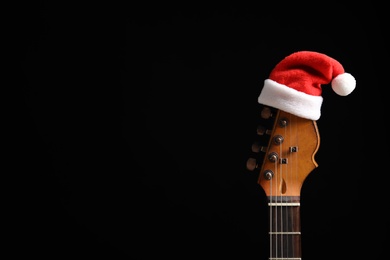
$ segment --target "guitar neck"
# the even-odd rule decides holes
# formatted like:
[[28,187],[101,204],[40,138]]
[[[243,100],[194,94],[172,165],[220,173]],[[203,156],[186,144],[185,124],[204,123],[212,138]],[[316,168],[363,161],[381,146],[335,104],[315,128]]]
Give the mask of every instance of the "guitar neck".
[[301,260],[300,201],[301,189],[307,175],[315,169],[318,165],[314,158],[320,143],[319,133],[316,122],[321,115],[322,95],[321,84],[330,84],[334,92],[341,96],[349,95],[356,88],[356,80],[352,75],[344,71],[343,66],[336,60],[322,53],[306,51],[298,51],[284,58],[270,73],[270,77],[265,80],[258,101],[261,106],[259,117],[261,122],[256,131],[257,137],[252,146],[252,155],[247,161],[247,169],[258,172],[258,181],[268,199],[269,211],[270,260]]
[[314,170],[318,165],[314,159],[314,157],[319,147],[320,139],[316,121],[302,118],[283,111],[265,106],[261,111],[262,123],[258,128],[256,141],[252,147],[254,157],[247,160],[247,168],[251,170],[257,170],[259,174],[258,178],[258,182],[263,189],[268,199],[269,229],[269,248],[270,260],[301,260],[301,254],[300,203],[300,194],[303,183],[308,174]]
[[281,259],[286,260],[301,260],[301,238],[300,215],[300,197],[294,196],[268,196],[268,203],[269,209],[268,213],[269,217],[269,228],[270,260],[277,260]]

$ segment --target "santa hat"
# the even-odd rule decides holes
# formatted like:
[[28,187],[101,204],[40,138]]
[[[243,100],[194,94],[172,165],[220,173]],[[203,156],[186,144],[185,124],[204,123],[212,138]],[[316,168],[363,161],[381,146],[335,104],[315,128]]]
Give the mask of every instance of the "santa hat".
[[273,107],[306,119],[317,120],[321,114],[320,110],[323,100],[321,95],[322,91],[321,85],[326,84],[330,84],[334,92],[342,97],[348,95],[355,89],[356,83],[355,78],[350,74],[345,72],[343,66],[336,60],[322,53],[307,51],[298,51],[286,57],[279,63],[275,67],[271,72],[269,78],[265,80],[263,88],[258,98],[259,103]]

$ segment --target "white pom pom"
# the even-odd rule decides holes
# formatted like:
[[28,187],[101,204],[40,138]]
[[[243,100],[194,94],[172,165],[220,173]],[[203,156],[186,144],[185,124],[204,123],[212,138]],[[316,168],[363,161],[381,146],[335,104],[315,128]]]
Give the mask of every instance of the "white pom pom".
[[354,77],[350,74],[348,73],[344,73],[337,76],[332,80],[331,85],[334,92],[341,96],[346,96],[348,95],[355,89],[356,85],[356,81]]

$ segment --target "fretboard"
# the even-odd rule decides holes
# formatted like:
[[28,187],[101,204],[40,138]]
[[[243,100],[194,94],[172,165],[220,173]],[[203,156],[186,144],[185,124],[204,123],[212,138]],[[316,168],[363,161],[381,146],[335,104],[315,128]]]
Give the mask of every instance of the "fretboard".
[[300,197],[284,196],[268,196],[269,216],[269,226],[270,260],[301,260],[301,239],[300,216]]

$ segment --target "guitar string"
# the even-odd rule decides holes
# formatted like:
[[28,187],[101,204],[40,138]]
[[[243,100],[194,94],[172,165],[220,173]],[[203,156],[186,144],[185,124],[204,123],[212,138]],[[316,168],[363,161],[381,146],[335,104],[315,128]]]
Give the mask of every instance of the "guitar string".
[[[287,203],[285,207],[286,208],[286,212],[285,217],[284,216],[283,220],[285,223],[285,232],[289,232],[290,230],[289,220],[292,215],[291,212],[291,206],[287,206]],[[290,137],[292,137],[291,133],[292,135],[291,115],[289,115],[288,118],[288,123],[284,130],[284,135]],[[286,174],[286,179],[287,183],[291,183],[291,180],[290,161],[287,161]],[[291,237],[292,236],[288,235],[286,237],[286,254],[288,254],[290,249],[289,247],[291,240],[290,241]],[[286,147],[291,147],[291,138],[289,138],[285,141],[287,141]],[[288,155],[290,155],[289,151],[286,151],[286,159],[288,160],[290,159]],[[286,202],[291,202],[291,200],[286,200]],[[287,190],[290,187],[286,187]]]
[[271,260],[273,257],[273,238],[272,240],[274,230],[273,227],[273,212],[272,208],[273,198],[273,178],[271,177],[269,181],[269,199],[268,197],[269,209],[269,231],[269,256]]
[[[283,218],[284,214],[283,209],[283,170],[282,165],[280,162],[276,165],[280,165],[276,167],[280,168],[278,169],[280,178],[279,179],[278,190],[280,198],[280,217],[277,218],[277,221],[279,218],[280,224],[280,252],[281,256],[279,257],[283,258],[284,253],[283,251],[284,247],[284,243],[283,238],[284,238],[283,231],[284,233]],[[283,151],[283,142],[282,142],[279,147],[279,154],[282,159]]]
[[[291,162],[290,166],[291,172],[291,179],[292,177],[294,183],[298,183],[297,180],[297,162],[300,162],[299,161],[295,159],[298,154],[299,153],[295,152],[290,151],[291,157]],[[294,118],[290,115],[290,119],[291,125],[289,129],[294,132],[289,136],[294,136],[299,137],[298,133],[297,122],[296,118]],[[294,225],[295,221],[294,216],[295,218],[294,211],[294,207],[296,206],[292,206],[290,210],[291,214],[291,218],[288,218],[291,220],[290,227],[290,231],[294,232]],[[294,234],[290,237],[290,243],[289,243],[292,247],[292,256],[296,256],[295,248],[292,243]],[[299,142],[300,141],[296,139],[297,143],[290,143],[290,147],[294,146],[295,148]],[[296,168],[292,169],[291,168],[295,167]],[[294,119],[294,122],[292,122],[293,120]]]
[[[299,150],[292,153],[293,160],[294,172],[294,183],[298,183],[299,166],[298,164],[300,161],[298,157],[299,157]],[[294,232],[300,232],[300,230],[296,230],[299,226],[300,225],[296,226],[295,223],[301,219],[298,218],[296,219],[293,217],[300,216],[295,214],[299,214],[299,206],[293,206],[296,207],[294,213],[297,213],[292,215],[291,221],[292,229],[290,229]],[[299,141],[300,136],[298,132],[299,130],[298,125],[297,127],[298,122],[298,118],[295,117],[294,124],[295,135],[293,136],[296,136],[296,141],[293,145],[298,149],[299,149],[300,139]],[[293,255],[296,256],[300,252],[295,252],[296,249],[299,250],[298,248],[292,247]],[[294,238],[299,240],[299,233],[298,235],[294,235]],[[298,201],[296,202],[300,203],[300,194],[298,194]],[[298,236],[298,237],[295,238],[295,236]]]
[[269,235],[270,247],[270,258],[274,257],[273,256],[273,250],[272,252],[273,246],[273,211],[272,207],[273,199],[273,178],[271,178],[270,181],[270,197],[269,202],[271,203],[269,207],[269,223],[270,231]]
[[276,232],[276,224],[274,228],[274,223],[273,218],[274,218],[273,214],[275,213],[273,207],[274,200],[273,187],[273,177],[271,177],[269,183],[269,190],[270,194],[269,201],[269,230],[269,240],[270,246],[269,251],[270,259],[274,258],[273,251],[274,246],[278,245],[277,244],[277,242],[275,239],[275,245],[273,244],[274,242],[273,237]]
[[[275,206],[271,206],[271,210],[274,210],[275,218],[272,218],[276,220],[274,222],[275,228],[275,232],[273,237],[272,237],[275,241],[275,258],[278,258],[278,251],[279,241],[277,238],[278,234],[277,236],[279,230],[277,229],[279,228],[278,223],[278,203],[278,196],[277,192],[278,192],[277,186],[278,182],[278,178],[275,178],[276,182],[275,183],[275,195],[272,197],[275,203]],[[277,162],[274,162],[274,165],[275,177],[279,176],[277,164]]]
[[[275,171],[278,177],[277,185],[276,189],[278,194],[276,197],[277,203],[275,207],[276,211],[276,224],[280,231],[278,229],[275,235],[275,240],[277,241],[276,252],[276,258],[283,259],[284,255],[284,219],[283,219],[285,215],[284,211],[283,196],[284,183],[283,174],[284,174],[281,161],[283,158],[283,151],[284,147],[283,142],[279,146],[279,160],[276,161],[274,165]],[[286,132],[284,132],[283,136],[286,136]],[[277,254],[280,253],[280,256]]]
[[[289,171],[289,177],[290,183],[296,183],[293,175],[295,171],[290,166],[295,164],[295,161],[293,157],[295,153],[292,153],[289,149],[288,153],[290,156],[291,160],[292,161],[287,163],[289,163],[287,168]],[[295,120],[293,123],[293,118],[290,113],[289,116],[289,120],[287,121],[291,122],[288,125],[289,136],[292,137],[292,136],[296,136],[297,132],[296,124]],[[289,206],[289,211],[290,215],[287,218],[288,227],[287,230],[289,231],[293,231],[292,226],[294,222],[293,206]],[[292,239],[293,241],[292,235],[287,236],[288,239],[287,244],[287,252],[291,252],[289,246],[292,245]],[[291,147],[295,145],[292,141],[293,140],[289,139],[289,147]],[[292,256],[295,256],[294,249],[294,247],[291,248],[292,254]]]
[[[271,196],[272,203],[270,207],[270,211],[274,213],[274,218],[271,214],[271,220],[275,222],[271,224],[272,228],[274,225],[274,232],[271,232],[271,240],[269,241],[274,241],[275,245],[274,246],[274,250],[271,249],[272,253],[271,258],[280,259],[283,255],[283,244],[282,235],[283,229],[281,220],[283,215],[282,200],[281,192],[280,190],[282,182],[282,173],[279,161],[276,159],[273,165],[273,169],[275,173],[275,180],[277,181],[271,183],[271,190],[275,184],[275,194],[272,193]],[[279,158],[282,150],[282,144],[280,144],[279,149]],[[274,256],[272,254],[276,255]],[[278,255],[281,254],[281,256]]]
[[[289,168],[291,171],[292,183],[298,183],[299,177],[299,167],[298,163],[300,162],[298,156],[299,158],[299,151],[289,151],[291,159],[291,163],[289,164]],[[299,146],[300,142],[299,139],[300,137],[298,123],[299,123],[299,119],[290,115],[290,123],[291,121],[290,128],[290,136],[296,137],[295,141],[290,143],[290,147],[294,147],[299,150]],[[295,219],[299,213],[299,206],[291,206],[290,209],[291,215],[288,219],[291,221],[289,231],[294,232],[300,232],[300,230],[295,230],[299,227],[294,224],[299,222],[299,218]],[[294,239],[299,239],[299,235],[290,235],[290,243],[288,244],[292,246],[291,251],[292,256],[296,256],[300,252],[295,251],[300,249],[293,246],[292,247]],[[296,202],[300,203],[300,195],[299,193]]]
[[[274,220],[275,217],[277,221],[278,216],[277,199],[277,194],[273,195],[273,188],[274,184],[273,179],[275,179],[272,176],[270,184],[271,198],[270,196],[271,203],[269,207],[270,213],[270,221],[271,221],[270,225],[271,229],[270,236],[270,258],[275,258],[275,259],[279,256],[277,255],[278,249],[278,241],[277,237],[278,227],[278,222]],[[277,166],[277,162],[275,161],[273,165],[273,170],[275,175],[274,177],[278,177]],[[278,182],[276,178],[275,178],[276,182],[275,183],[276,186]],[[274,192],[277,193],[277,187]],[[275,242],[275,245],[271,244]],[[275,250],[275,254],[274,256],[274,252]],[[272,215],[274,214],[275,216]]]
[[[285,241],[285,236],[284,234],[286,230],[289,227],[285,224],[287,224],[285,220],[288,219],[289,212],[287,206],[287,204],[283,204],[289,201],[286,198],[280,206],[284,209],[280,219],[282,227],[281,234],[281,257],[284,258],[285,254],[284,250],[286,246],[286,254],[288,251],[288,243],[286,244],[288,241]],[[288,169],[288,165],[287,163],[287,167],[282,168],[284,164],[280,162],[281,172],[282,172],[281,177],[281,185],[280,189],[281,197],[286,191],[286,181],[288,181],[289,173]],[[284,149],[289,146],[288,145],[286,146],[284,141],[281,145],[280,150],[280,154],[282,159],[285,158],[285,154]],[[284,130],[283,136],[287,137],[287,128],[289,128],[289,125],[288,125],[282,129]],[[286,169],[283,172],[282,169]],[[287,235],[286,239],[288,239]]]
[[[279,166],[278,160],[275,160],[274,164],[275,178],[276,182],[275,183],[275,196],[274,196],[276,204],[271,208],[275,209],[275,234],[273,238],[275,239],[275,259],[276,259],[280,258],[279,254],[280,250],[279,249],[281,242],[278,238],[278,233],[282,230],[279,230],[280,227],[278,219],[282,215],[279,209],[278,203],[280,198],[279,197],[280,191],[279,187],[280,183],[280,174],[278,164]],[[278,122],[275,122],[275,128],[277,123]],[[279,118],[279,111],[277,119],[278,118]],[[279,153],[280,155],[280,150]]]

